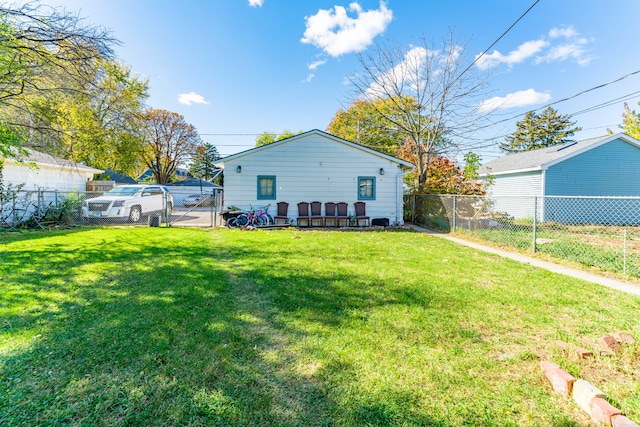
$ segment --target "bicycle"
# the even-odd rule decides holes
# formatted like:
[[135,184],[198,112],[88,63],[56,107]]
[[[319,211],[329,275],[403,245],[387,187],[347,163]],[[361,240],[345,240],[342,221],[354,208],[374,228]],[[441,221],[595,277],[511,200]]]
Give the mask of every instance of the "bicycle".
[[271,205],[269,204],[260,208],[259,209],[257,215],[258,217],[262,218],[262,219],[264,223],[263,225],[272,225],[274,224],[274,220],[272,216],[268,213],[268,209]]

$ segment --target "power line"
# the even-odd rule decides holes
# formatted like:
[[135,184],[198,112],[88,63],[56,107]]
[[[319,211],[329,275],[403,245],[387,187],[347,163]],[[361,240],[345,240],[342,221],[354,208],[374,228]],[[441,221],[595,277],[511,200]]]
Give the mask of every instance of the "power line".
[[541,0],[536,0],[532,5],[515,20],[494,42],[486,49],[479,55],[475,58],[473,62],[466,67],[454,81],[459,79],[463,75],[481,58],[502,39],[521,19],[530,12],[533,8]]

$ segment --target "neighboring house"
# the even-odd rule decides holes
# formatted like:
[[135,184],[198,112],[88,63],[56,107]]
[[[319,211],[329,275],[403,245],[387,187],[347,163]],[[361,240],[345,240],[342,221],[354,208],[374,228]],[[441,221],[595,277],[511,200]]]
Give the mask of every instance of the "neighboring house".
[[354,213],[354,202],[362,201],[366,202],[366,214],[371,218],[388,218],[391,224],[403,223],[403,176],[414,167],[410,163],[334,136],[319,130],[313,130],[270,144],[254,148],[219,160],[215,165],[225,169],[224,192],[224,205],[246,208],[271,204],[270,213],[275,214],[277,202],[283,201],[289,203],[288,216],[295,219],[298,215],[296,203],[318,201],[324,206],[326,202],[348,202],[350,213]]
[[86,191],[86,182],[96,174],[101,174],[103,170],[90,167],[36,151],[31,149],[27,149],[27,155],[22,158],[22,163],[12,158],[5,158],[2,173],[3,181],[5,186],[10,185],[14,186],[23,185],[22,189],[30,191],[37,190],[56,191]]
[[222,186],[203,180],[192,178],[170,183],[165,185],[172,194],[175,206],[182,206],[185,198],[191,195],[201,194],[210,195],[214,195],[222,192]]
[[[534,208],[538,211],[538,218],[547,221],[586,223],[639,223],[640,201],[630,201],[628,197],[640,197],[640,141],[625,134],[619,133],[530,151],[507,155],[483,165],[480,170],[480,177],[493,176],[494,183],[488,190],[488,196],[493,200],[493,211],[505,212],[517,218],[533,218]],[[583,197],[609,197],[606,201],[601,201],[599,208],[585,208],[586,204]],[[629,203],[638,203],[638,208],[628,209]],[[610,198],[612,197],[625,198],[625,200]],[[572,196],[562,198],[553,196]],[[536,200],[531,196],[540,196]]]
[[[147,169],[138,177],[137,181],[141,183],[145,182],[149,183],[154,182],[155,184],[155,178],[151,169]],[[187,169],[183,168],[177,168],[174,173],[178,179],[185,179],[189,178],[189,174]]]
[[116,185],[137,184],[139,183],[135,179],[131,177],[109,169],[104,171],[104,175],[107,175],[111,181],[114,181]]

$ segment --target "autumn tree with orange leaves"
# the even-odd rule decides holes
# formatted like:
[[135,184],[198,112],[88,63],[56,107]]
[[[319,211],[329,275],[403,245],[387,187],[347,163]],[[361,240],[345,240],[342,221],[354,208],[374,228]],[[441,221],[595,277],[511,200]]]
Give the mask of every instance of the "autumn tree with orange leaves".
[[144,132],[143,139],[144,145],[143,162],[151,171],[156,182],[160,184],[165,184],[171,181],[178,167],[187,163],[203,143],[195,127],[185,121],[183,116],[174,112],[158,109],[149,109],[143,114]]

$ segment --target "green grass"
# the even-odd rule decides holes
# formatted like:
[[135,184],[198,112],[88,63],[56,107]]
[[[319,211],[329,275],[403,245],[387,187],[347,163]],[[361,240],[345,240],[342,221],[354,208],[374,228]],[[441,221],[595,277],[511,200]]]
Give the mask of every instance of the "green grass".
[[368,426],[409,425],[589,425],[588,417],[571,401],[554,394],[539,370],[539,359],[553,360],[602,389],[631,419],[640,420],[640,346],[628,346],[617,357],[577,360],[562,353],[550,341],[560,339],[584,346],[580,340],[626,330],[640,338],[637,298],[479,252],[423,234],[407,232],[340,233],[330,232],[207,230],[157,228],[119,228],[0,235],[0,426],[136,425]]

